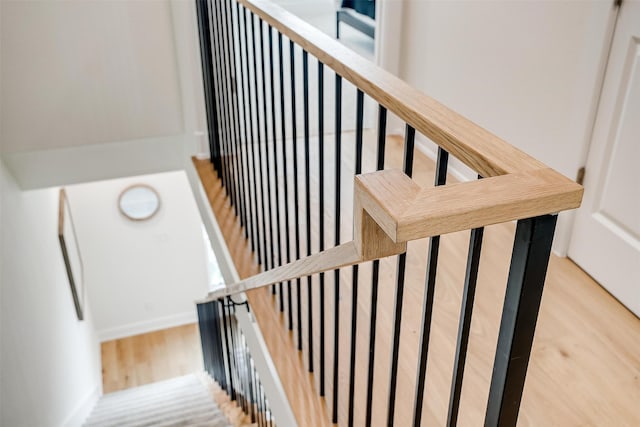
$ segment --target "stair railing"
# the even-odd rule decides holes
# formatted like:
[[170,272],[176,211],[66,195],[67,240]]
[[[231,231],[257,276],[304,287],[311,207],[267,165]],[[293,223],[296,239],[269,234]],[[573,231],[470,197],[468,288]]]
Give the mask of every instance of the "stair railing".
[[[517,420],[558,212],[580,206],[582,187],[349,50],[345,46],[267,0],[198,0],[203,75],[212,162],[258,262],[266,271],[210,294],[206,301],[224,301],[227,296],[270,285],[289,327],[297,336],[298,349],[307,353],[309,371],[318,375],[320,397],[330,388],[331,422],[338,423],[339,394],[338,377],[340,320],[340,269],[352,265],[351,336],[346,423],[353,426],[358,296],[358,264],[372,261],[370,349],[375,349],[375,338],[380,257],[397,256],[388,397],[386,411],[387,425],[394,425],[408,241],[429,237],[415,394],[413,401],[413,426],[422,425],[423,407],[440,235],[471,229],[446,425],[457,424],[484,227],[513,220],[517,222],[485,418],[485,426],[514,426]],[[438,145],[434,187],[423,188],[412,180],[416,132]],[[387,112],[406,122],[402,171],[385,169]],[[375,173],[363,167],[365,97],[378,103]],[[355,86],[354,151],[353,160],[344,156],[343,126],[346,82]],[[344,242],[341,224],[346,221],[341,191],[349,182],[342,173],[354,173],[353,240]],[[478,174],[478,181],[446,184],[449,156],[455,157]],[[365,424],[371,425],[375,350],[369,352]],[[333,116],[326,117],[328,73],[333,73]],[[333,271],[333,302],[326,301],[326,271]],[[327,182],[333,182],[333,217],[328,216]],[[314,302],[311,276],[318,274],[320,301]],[[326,303],[333,312],[333,332],[326,333]],[[326,353],[325,341],[330,333],[333,337],[333,357]],[[306,307],[301,302],[303,278],[307,278]],[[334,246],[326,249],[327,229],[332,229]],[[333,159],[326,161],[327,141],[333,142]],[[319,304],[320,323],[314,326],[313,308]],[[332,137],[325,135],[327,120],[333,120]],[[315,117],[311,117],[310,102],[315,95]],[[312,198],[318,209],[315,221],[312,212]],[[319,340],[314,339],[314,327],[320,327]],[[310,74],[309,59],[318,67]],[[304,326],[301,310],[308,309]],[[319,345],[319,364],[313,355]],[[317,179],[317,188],[311,188],[312,177]]]

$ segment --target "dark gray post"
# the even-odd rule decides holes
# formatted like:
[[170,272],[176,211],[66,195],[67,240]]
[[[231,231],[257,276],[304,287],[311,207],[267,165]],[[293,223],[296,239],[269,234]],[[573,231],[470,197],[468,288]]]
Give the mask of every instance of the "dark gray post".
[[517,419],[533,340],[556,223],[557,215],[547,215],[518,221],[511,261],[493,371],[489,393],[489,397],[484,427],[495,426],[515,426]]

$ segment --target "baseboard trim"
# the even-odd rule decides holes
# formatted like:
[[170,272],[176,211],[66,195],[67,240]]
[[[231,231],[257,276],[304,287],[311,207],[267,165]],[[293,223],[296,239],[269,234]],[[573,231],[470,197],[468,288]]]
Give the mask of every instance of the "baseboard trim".
[[128,324],[112,328],[105,329],[97,331],[98,337],[101,343],[107,341],[169,328],[197,322],[196,310],[194,304],[194,310],[187,312],[177,314],[149,320],[145,321]]
[[101,383],[98,383],[91,392],[82,399],[61,425],[65,427],[79,427],[84,424],[97,402],[102,393],[102,388]]

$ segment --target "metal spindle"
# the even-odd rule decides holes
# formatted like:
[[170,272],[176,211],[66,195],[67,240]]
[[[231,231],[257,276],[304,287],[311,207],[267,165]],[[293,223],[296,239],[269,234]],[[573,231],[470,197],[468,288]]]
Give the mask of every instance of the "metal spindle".
[[471,324],[478,270],[479,266],[484,228],[478,228],[471,231],[470,241],[463,294],[461,308],[456,350],[449,405],[447,426],[456,426],[457,421],[464,370],[470,330]]
[[[394,420],[397,384],[397,375],[402,313],[404,289],[406,260],[406,253],[398,255],[396,289],[394,300],[394,321],[390,376],[388,418],[387,425],[393,425]],[[415,129],[407,124],[405,132],[404,162],[403,167],[404,173],[410,177],[412,176],[415,138]]]
[[227,301],[225,305],[229,329],[229,334],[231,342],[231,356],[233,360],[234,373],[235,377],[234,383],[236,387],[235,389],[236,399],[241,407],[243,398],[241,390],[240,372],[239,361],[236,356],[237,344],[236,332],[235,317],[233,313],[233,306],[230,297],[227,297]]
[[227,82],[228,88],[227,88],[229,107],[229,115],[232,122],[231,135],[229,142],[229,150],[233,191],[234,195],[234,210],[240,221],[242,227],[244,222],[239,182],[240,180],[237,152],[237,142],[239,139],[239,118],[236,114],[238,110],[236,101],[237,93],[233,88],[235,85],[235,56],[232,44],[234,41],[232,36],[231,19],[230,15],[231,9],[229,0],[225,3],[222,3],[223,17],[224,37],[226,42],[225,51],[227,73],[228,77]]
[[[319,157],[319,220],[319,252],[324,251],[325,247],[324,241],[325,237],[324,233],[325,229],[324,210],[324,113],[324,66],[322,62],[318,61],[318,113]],[[319,274],[319,291],[320,339],[319,350],[320,354],[319,367],[320,396],[325,396],[325,295],[325,274],[323,272]]]
[[[222,57],[218,54],[214,54],[214,83],[216,90],[217,111],[219,112],[219,127],[218,131],[220,136],[219,145],[219,151],[220,179],[226,195],[229,196],[230,192],[228,186],[229,181],[227,163],[225,156],[226,148],[226,142],[228,139],[228,133],[226,111],[224,107],[225,92],[222,62]],[[215,53],[221,51],[220,36],[220,29],[218,5],[216,2],[209,12],[211,15],[209,19],[211,23],[211,36],[213,40],[214,47],[213,48]]]
[[516,425],[529,360],[550,256],[557,215],[546,215],[518,221],[516,230],[506,291],[490,388],[485,423],[486,427],[509,425]]
[[[356,347],[357,323],[357,318],[359,265],[352,266],[352,285],[351,330],[350,361],[348,405],[348,425],[353,427],[354,415],[355,383]],[[363,126],[364,104],[364,93],[358,89],[357,92],[356,113],[355,146],[355,165],[354,174],[358,176],[362,171]]]
[[[283,162],[283,169],[284,215],[285,225],[284,229],[286,246],[285,257],[286,263],[291,262],[291,246],[289,230],[289,213],[288,190],[288,176],[286,146],[286,127],[285,104],[284,69],[283,50],[283,37],[282,33],[278,32],[278,52],[279,74],[280,101],[281,119],[282,156]],[[291,281],[287,281],[287,304],[288,326],[289,330],[293,330],[293,317]]]
[[[340,191],[341,181],[341,139],[342,99],[342,77],[336,73],[335,80],[335,167],[336,171],[335,182],[335,220],[334,224],[335,228],[334,233],[335,236],[334,243],[336,247],[340,244],[340,223],[341,205],[340,201],[341,195]],[[333,371],[332,422],[337,424],[338,418],[339,377],[339,338],[340,324],[339,320],[340,284],[340,269],[334,270],[334,348]]]
[[243,183],[245,190],[245,211],[246,217],[245,238],[251,237],[251,247],[255,252],[255,240],[252,231],[254,226],[253,222],[254,208],[252,201],[252,188],[250,176],[250,167],[248,149],[251,136],[249,128],[250,124],[248,111],[250,102],[247,93],[247,87],[249,84],[249,80],[247,58],[246,33],[246,20],[242,27],[244,34],[244,41],[241,34],[240,15],[245,16],[244,9],[236,2],[236,21],[238,46],[240,61],[240,76],[239,80],[241,88],[240,92],[242,96],[242,109],[244,137],[244,142],[241,141],[241,154],[243,154]]
[[[308,53],[304,49],[302,53],[303,63],[303,112],[305,163],[305,198],[306,228],[307,256],[311,255],[311,222],[310,189],[310,142],[309,119],[309,102],[308,67]],[[313,313],[312,280],[311,276],[307,276],[307,291],[308,333],[308,368],[309,372],[314,372],[313,353]]]
[[[260,56],[262,92],[262,102],[264,140],[264,159],[262,156],[262,143],[259,147],[260,163],[260,171],[261,181],[266,178],[266,192],[262,191],[263,198],[266,198],[266,204],[263,199],[263,227],[265,250],[265,258],[264,266],[267,270],[273,268],[274,263],[273,250],[273,234],[270,173],[268,145],[269,144],[268,121],[267,94],[266,85],[265,51],[264,44],[264,22],[262,18],[258,18],[258,22],[260,42]],[[265,163],[263,166],[263,158]]]
[[[379,260],[374,260],[372,264],[372,285],[370,319],[370,325],[369,329],[370,333],[367,385],[367,394],[365,420],[365,425],[371,425],[372,417],[373,393],[374,372],[375,360],[376,327],[377,319],[377,307],[379,280]],[[377,157],[376,170],[384,170],[386,137],[387,109],[379,104],[378,113]]]
[[233,138],[232,131],[233,121],[230,116],[229,105],[229,87],[228,64],[226,56],[225,39],[223,21],[223,6],[221,2],[215,2],[216,6],[216,21],[217,29],[216,33],[218,40],[218,49],[217,49],[219,60],[220,74],[221,78],[219,82],[222,97],[221,101],[224,120],[223,156],[224,160],[226,179],[223,183],[227,192],[231,205],[235,205],[235,195],[233,186],[232,169],[230,158],[230,145]]
[[254,173],[257,173],[260,178],[260,191],[258,191],[258,184],[255,180],[256,194],[259,193],[258,198],[260,203],[259,214],[263,228],[258,227],[258,232],[257,236],[258,240],[262,237],[258,258],[258,263],[266,266],[267,262],[266,255],[267,248],[266,237],[266,227],[264,195],[265,195],[262,171],[261,139],[260,134],[260,114],[258,104],[259,100],[258,89],[258,76],[256,40],[255,15],[250,11],[252,35],[252,48],[251,55],[253,59],[254,83],[255,92],[254,93],[256,125],[256,137],[254,147]]
[[[273,29],[269,24],[268,29],[269,53],[270,68],[271,110],[272,126],[273,148],[273,153],[274,169],[273,176],[275,203],[275,221],[276,227],[275,231],[278,260],[277,266],[282,265],[283,261],[282,250],[280,216],[279,190],[278,167],[277,140],[275,96],[274,67],[273,40]],[[278,283],[278,287],[280,312],[284,311],[284,300],[282,283]],[[284,139],[282,143],[284,146]]]
[[206,108],[208,137],[211,163],[217,168],[219,156],[219,138],[217,126],[217,110],[215,106],[215,99],[216,95],[214,87],[213,76],[213,65],[211,43],[209,13],[208,4],[206,0],[198,0],[196,3],[198,22],[199,37],[203,80],[204,94]]
[[251,100],[252,96],[251,87],[251,80],[249,64],[249,51],[247,21],[247,11],[243,6],[239,12],[242,18],[242,53],[241,58],[244,77],[243,82],[243,106],[245,113],[245,118],[244,122],[246,135],[245,142],[245,161],[247,165],[247,174],[246,178],[248,191],[250,226],[248,229],[251,245],[251,250],[255,253],[259,253],[259,244],[257,241],[257,229],[258,231],[257,212],[258,207],[255,183],[255,167],[252,163],[254,158],[250,153],[250,148],[253,147],[253,111],[251,107]]
[[233,374],[233,366],[232,364],[234,359],[231,353],[230,339],[229,335],[228,320],[226,314],[224,300],[217,300],[220,306],[224,336],[226,352],[225,357],[226,363],[229,368],[229,389],[227,391],[232,401],[236,399]]
[[239,34],[236,38],[236,30],[240,31],[237,21],[237,15],[235,16],[236,20],[234,22],[233,4],[234,0],[228,0],[228,23],[230,30],[230,40],[231,50],[230,54],[233,59],[233,87],[232,91],[234,104],[236,123],[236,137],[234,145],[234,155],[237,173],[236,174],[241,227],[247,228],[247,220],[246,193],[244,183],[244,178],[246,175],[242,154],[242,120],[240,114],[240,92],[239,88],[241,75],[241,69],[237,66],[236,45],[236,41],[239,41]]
[[[298,166],[297,143],[297,125],[296,102],[295,64],[295,46],[294,42],[290,40],[289,47],[290,60],[291,96],[292,128],[293,154],[294,213],[295,227],[295,256],[296,260],[301,258],[300,241],[299,201],[298,180]],[[297,334],[298,350],[302,350],[303,346],[302,339],[301,289],[301,279],[297,277],[296,282],[297,325],[298,327]]]
[[[421,422],[424,397],[424,391],[426,379],[426,371],[428,359],[428,354],[434,298],[435,286],[440,240],[440,236],[434,236],[430,238],[428,251],[425,290],[423,301],[422,320],[421,325],[419,362],[417,374],[416,393],[414,404],[414,426],[420,426]],[[439,147],[437,157],[435,180],[434,186],[446,185],[448,159],[448,152]]]

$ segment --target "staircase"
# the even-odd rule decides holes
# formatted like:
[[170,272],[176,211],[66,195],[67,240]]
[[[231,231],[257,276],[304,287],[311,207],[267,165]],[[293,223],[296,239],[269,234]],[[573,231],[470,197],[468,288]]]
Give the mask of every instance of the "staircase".
[[[197,302],[205,368],[246,414],[258,407],[257,425],[296,425],[394,426],[449,425],[515,426],[518,419],[558,213],[579,207],[583,190],[581,186],[361,57],[268,0],[196,0],[210,155],[210,164],[193,161],[222,233],[237,250],[230,254],[245,274],[227,274],[225,286]],[[262,353],[249,345],[243,331],[256,324],[263,337],[277,375],[255,367]],[[485,275],[486,253],[496,253],[501,273],[498,281]],[[507,244],[493,245],[497,224],[504,225]],[[424,168],[420,150],[430,150],[436,163]],[[288,422],[277,409],[290,406],[297,422]],[[449,172],[467,176],[463,182],[452,182]],[[377,105],[377,125],[370,125],[368,120]],[[454,158],[474,173],[460,172]],[[403,136],[391,139],[387,134],[402,132]],[[347,100],[356,97],[355,109]],[[539,412],[531,405],[524,411]]]
[[86,427],[99,427],[116,426],[120,427],[149,426],[159,427],[186,426],[231,427],[226,417],[214,401],[209,390],[197,375],[192,374],[104,395],[99,401],[85,424]]

